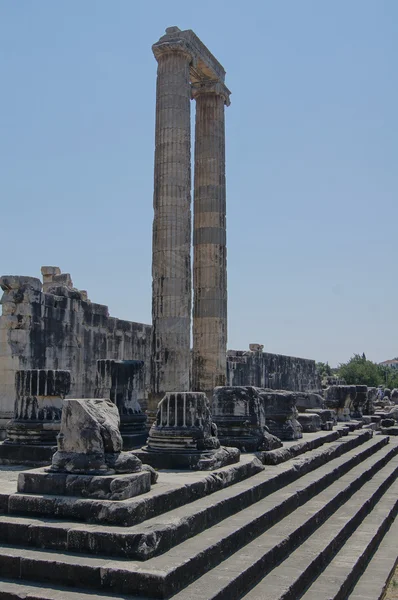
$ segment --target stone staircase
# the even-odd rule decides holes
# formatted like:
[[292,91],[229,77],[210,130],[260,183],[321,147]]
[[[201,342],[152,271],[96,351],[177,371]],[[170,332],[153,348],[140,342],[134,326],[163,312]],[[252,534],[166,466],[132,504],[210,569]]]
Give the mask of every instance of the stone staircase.
[[[132,501],[136,517],[136,525],[122,526],[101,525],[95,500],[86,506],[86,518],[90,520],[90,507],[97,523],[87,523],[57,514],[41,504],[40,497],[31,497],[25,504],[15,501],[20,495],[12,494],[0,504],[9,508],[0,515],[0,599],[55,600],[172,598],[176,600],[270,600],[323,599],[378,600],[397,558],[395,517],[398,510],[398,440],[372,434],[371,430],[349,431],[340,427],[338,440],[325,436],[321,446],[277,465],[267,465],[264,470],[250,476],[250,469],[244,469],[229,487],[214,487],[205,494],[198,483],[189,502],[176,502],[177,494],[171,494],[160,478],[152,492]],[[163,504],[158,501],[156,514],[139,516],[150,493],[164,499]],[[211,476],[217,483],[234,467],[226,467]]]

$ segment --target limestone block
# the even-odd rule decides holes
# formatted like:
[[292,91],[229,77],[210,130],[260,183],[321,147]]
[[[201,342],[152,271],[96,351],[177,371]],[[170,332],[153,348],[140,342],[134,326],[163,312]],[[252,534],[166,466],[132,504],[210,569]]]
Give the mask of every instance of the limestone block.
[[248,386],[242,386],[228,387],[215,387],[212,404],[212,413],[213,419],[217,426],[220,442],[224,445],[236,447],[243,451],[251,452],[255,451],[276,449],[282,446],[281,441],[269,433],[266,423],[265,407],[259,395],[257,388]]
[[252,352],[262,352],[264,348],[264,345],[255,343],[251,343],[250,345],[249,343],[249,350]]
[[18,276],[6,275],[0,277],[0,287],[4,292],[8,292],[12,290],[31,289],[40,292],[42,288],[42,284],[40,279],[32,277],[24,276]]
[[272,434],[282,440],[292,440],[302,438],[302,429],[300,424],[297,419],[298,412],[296,406],[296,395],[292,392],[281,390],[276,391],[267,389],[259,389],[260,398],[264,405],[267,426]]
[[298,413],[297,419],[300,424],[302,428],[303,433],[310,433],[320,431],[322,428],[322,424],[321,419],[319,415],[315,413]]
[[391,397],[391,390],[389,388],[385,388],[384,391],[384,397],[387,397],[389,400]]
[[395,406],[389,410],[388,413],[388,418],[392,418],[393,419],[397,422],[398,422],[398,407]]
[[332,385],[325,390],[325,407],[336,410],[337,417],[338,421],[343,421],[350,420],[350,415],[356,395],[356,386]]
[[322,409],[324,406],[324,398],[320,394],[309,392],[296,392],[296,404],[298,411],[305,411],[308,409]]
[[361,418],[364,413],[364,410],[366,410],[368,399],[368,389],[366,385],[356,385],[356,395],[352,402],[351,409],[351,417],[356,418]]
[[398,404],[398,389],[396,388],[395,388],[391,391],[391,395],[390,399],[396,404]]
[[364,407],[363,412],[366,415],[370,415],[374,414],[375,409],[374,407],[374,403],[375,403],[377,399],[378,391],[376,387],[368,387],[367,400]]
[[128,361],[116,360],[98,360],[97,365],[97,373],[95,397],[102,398],[109,398],[117,405],[121,421],[120,427],[123,440],[123,445],[126,450],[138,447],[145,443],[147,438],[146,417],[142,410],[140,400],[146,404],[145,371],[145,361],[132,360]]
[[51,278],[55,275],[59,275],[61,274],[61,270],[59,267],[55,266],[42,266],[41,269],[41,273],[43,276],[43,278],[47,278],[51,277]]
[[122,421],[124,416],[135,415],[142,415],[142,411],[140,401],[145,399],[145,365],[144,361],[132,360],[97,360],[97,366],[96,397],[108,397],[117,405]]

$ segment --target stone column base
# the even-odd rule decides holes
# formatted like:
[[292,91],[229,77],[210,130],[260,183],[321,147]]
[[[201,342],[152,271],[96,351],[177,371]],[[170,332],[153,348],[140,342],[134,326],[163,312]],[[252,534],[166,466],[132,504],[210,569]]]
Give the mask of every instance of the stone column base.
[[60,430],[60,421],[50,421],[14,420],[9,422],[7,428],[7,436],[3,444],[35,445],[46,446],[55,446],[57,442],[57,436]]
[[22,444],[5,444],[3,441],[0,445],[0,465],[15,465],[15,464],[31,466],[43,466],[51,464],[53,454],[57,451],[57,446],[46,446]]

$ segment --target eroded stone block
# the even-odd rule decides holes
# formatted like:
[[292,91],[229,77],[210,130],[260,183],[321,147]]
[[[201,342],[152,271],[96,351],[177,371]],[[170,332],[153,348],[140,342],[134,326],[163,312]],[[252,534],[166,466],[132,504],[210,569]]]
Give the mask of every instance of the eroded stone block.
[[353,402],[356,397],[356,386],[338,385],[332,385],[325,390],[325,406],[336,411],[338,421],[349,421],[351,417],[351,411],[353,407]]
[[146,423],[147,419],[141,408],[140,400],[145,401],[145,361],[98,360],[97,365],[97,376],[95,397],[102,398],[109,398],[118,408],[121,423],[120,427],[124,448],[128,449],[139,446],[145,443],[147,436]]
[[297,419],[298,412],[296,406],[296,397],[295,393],[283,390],[273,391],[275,390],[259,389],[260,397],[264,405],[267,426],[273,435],[282,440],[294,440],[302,437],[302,428]]
[[217,426],[219,439],[222,444],[239,448],[242,451],[252,452],[262,450],[267,451],[282,447],[281,441],[270,433],[266,425],[266,416],[265,407],[262,401],[257,388],[251,386],[215,387],[212,404],[212,417]]

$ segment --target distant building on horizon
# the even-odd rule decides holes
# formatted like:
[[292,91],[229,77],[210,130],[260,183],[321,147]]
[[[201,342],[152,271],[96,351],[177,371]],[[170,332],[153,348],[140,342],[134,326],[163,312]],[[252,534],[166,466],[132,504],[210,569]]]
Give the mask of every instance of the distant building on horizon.
[[381,366],[390,367],[388,368],[398,369],[398,359],[390,359],[392,360],[387,360],[380,363],[378,364]]

